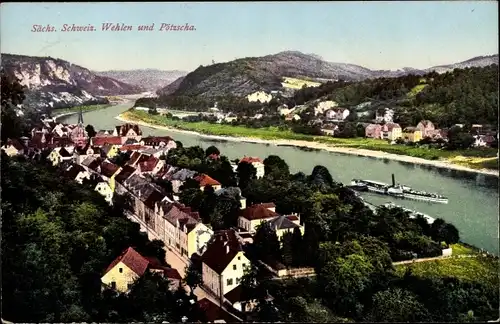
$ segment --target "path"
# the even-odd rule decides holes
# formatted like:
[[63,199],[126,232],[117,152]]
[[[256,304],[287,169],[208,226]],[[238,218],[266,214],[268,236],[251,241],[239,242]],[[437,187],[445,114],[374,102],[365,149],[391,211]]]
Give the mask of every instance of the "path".
[[397,262],[393,262],[393,266],[405,264],[409,264],[413,263],[431,261],[444,259],[455,258],[464,258],[477,257],[480,255],[478,254],[464,254],[460,255],[442,256],[426,258],[422,258],[410,260],[401,261]]

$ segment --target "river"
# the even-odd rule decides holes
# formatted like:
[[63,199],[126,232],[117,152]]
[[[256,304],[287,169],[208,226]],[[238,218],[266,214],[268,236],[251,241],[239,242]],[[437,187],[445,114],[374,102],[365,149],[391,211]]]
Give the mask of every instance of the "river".
[[[405,200],[370,194],[363,194],[366,200],[377,205],[392,201],[399,205],[422,212],[436,218],[441,218],[455,225],[459,230],[463,241],[493,253],[499,256],[499,206],[498,177],[476,173],[451,170],[387,160],[321,151],[306,152],[297,148],[271,145],[230,141],[224,142],[210,140],[194,135],[142,127],[143,135],[170,136],[188,146],[199,145],[204,148],[214,144],[222,153],[232,159],[246,156],[257,156],[263,159],[272,154],[280,156],[289,164],[291,172],[303,172],[309,175],[315,165],[322,165],[328,168],[333,178],[343,183],[348,183],[354,178],[367,179],[391,183],[391,173],[395,173],[396,181],[420,190],[439,193],[448,197],[449,201],[448,205]],[[93,125],[96,130],[112,129],[122,123],[114,118],[132,106],[131,102],[100,110],[84,113],[84,123]],[[77,123],[77,114],[59,119],[65,123]]]

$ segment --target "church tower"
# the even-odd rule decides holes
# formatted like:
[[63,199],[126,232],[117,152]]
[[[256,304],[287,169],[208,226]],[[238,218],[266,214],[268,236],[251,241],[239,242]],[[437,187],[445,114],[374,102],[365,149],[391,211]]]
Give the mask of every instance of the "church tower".
[[83,113],[81,107],[80,108],[78,115],[78,124],[79,126],[83,126],[84,122],[83,121]]

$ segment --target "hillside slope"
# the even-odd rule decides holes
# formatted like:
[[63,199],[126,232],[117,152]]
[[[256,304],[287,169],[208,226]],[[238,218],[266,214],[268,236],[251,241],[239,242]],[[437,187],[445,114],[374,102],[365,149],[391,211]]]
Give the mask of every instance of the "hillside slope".
[[282,89],[281,81],[283,77],[291,77],[322,81],[342,79],[348,81],[359,81],[367,79],[386,77],[397,77],[410,74],[421,75],[433,71],[441,73],[458,68],[487,66],[493,63],[498,64],[498,55],[477,57],[463,62],[442,66],[432,67],[424,70],[407,67],[397,70],[373,70],[357,65],[352,64],[327,62],[317,55],[303,53],[295,51],[285,51],[277,54],[260,57],[253,57],[243,58],[228,62],[215,64],[208,66],[201,66],[184,77],[178,79],[169,85],[157,91],[159,95],[191,96],[212,97],[228,95],[244,96],[259,90],[269,91]]
[[175,70],[171,71],[166,71],[154,69],[141,69],[137,70],[128,70],[116,71],[114,70],[110,71],[94,72],[98,75],[112,78],[128,84],[135,85],[140,87],[148,91],[155,91],[164,87],[170,84],[179,78],[184,76],[189,72]]
[[21,84],[26,86],[26,99],[23,104],[25,107],[40,110],[54,108],[60,108],[90,104],[106,103],[107,99],[100,96],[134,94],[143,91],[140,87],[132,85],[107,77],[97,75],[87,69],[64,60],[47,57],[36,57],[1,53],[1,65],[7,76],[18,78]]

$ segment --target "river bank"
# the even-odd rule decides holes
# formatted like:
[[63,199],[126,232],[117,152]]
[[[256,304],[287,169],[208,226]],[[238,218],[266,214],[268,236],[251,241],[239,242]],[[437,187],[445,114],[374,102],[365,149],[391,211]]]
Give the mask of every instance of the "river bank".
[[452,162],[440,160],[428,160],[421,158],[364,149],[356,148],[335,146],[323,143],[301,140],[280,140],[282,139],[269,140],[247,137],[237,137],[227,136],[209,135],[194,131],[184,130],[171,127],[156,125],[144,122],[135,118],[131,118],[124,113],[114,118],[124,122],[133,122],[146,127],[150,127],[156,129],[186,134],[195,135],[206,138],[220,140],[241,142],[256,143],[283,146],[290,146],[321,150],[343,154],[353,155],[377,158],[423,165],[427,165],[447,169],[477,173],[499,176],[499,170],[475,169],[452,163]]

